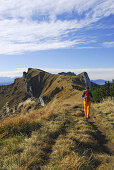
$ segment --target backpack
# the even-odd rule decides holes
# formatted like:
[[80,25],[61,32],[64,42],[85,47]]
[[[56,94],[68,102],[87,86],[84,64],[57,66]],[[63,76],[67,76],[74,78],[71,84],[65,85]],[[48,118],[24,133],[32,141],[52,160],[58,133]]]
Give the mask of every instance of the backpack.
[[89,102],[90,100],[90,92],[85,91],[85,97],[84,98],[86,102]]

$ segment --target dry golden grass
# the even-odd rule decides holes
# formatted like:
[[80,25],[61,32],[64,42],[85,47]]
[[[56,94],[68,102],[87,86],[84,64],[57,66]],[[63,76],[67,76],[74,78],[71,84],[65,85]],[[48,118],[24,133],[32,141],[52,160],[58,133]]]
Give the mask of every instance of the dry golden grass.
[[94,107],[100,111],[106,114],[110,113],[114,113],[114,99],[111,100],[109,97],[108,99],[104,99],[101,103],[94,104]]
[[25,102],[18,103],[20,104],[17,106],[17,112],[26,113],[32,111],[30,110],[35,110],[35,109],[37,105],[36,101],[32,100],[30,99],[32,98],[27,98],[29,99],[25,100]]
[[22,101],[23,98],[25,98],[26,94],[24,79],[23,78],[19,78],[14,81],[16,82],[11,85],[4,86],[0,86],[0,111],[2,107],[8,102],[10,106],[11,107],[12,107],[21,101]]
[[107,99],[106,99],[102,102],[97,104],[93,104],[93,117],[96,123],[102,130],[110,140],[114,143],[114,100],[112,100],[109,98]]
[[[13,116],[0,121],[0,132],[1,136],[0,147],[0,169],[7,169],[5,170],[14,169],[23,169],[21,170],[30,169],[43,169],[50,170],[59,169],[66,170],[71,169],[78,170],[107,169],[105,168],[113,169],[113,156],[109,156],[102,148],[100,148],[99,144],[95,137],[96,131],[87,120],[83,117],[82,110],[82,101],[81,96],[82,92],[69,88],[69,91],[66,87],[64,90],[57,94],[55,96],[46,106],[38,110],[30,111],[28,115],[24,111],[19,115]],[[103,107],[104,103],[98,105],[94,105],[94,112],[96,108],[96,118],[94,118],[96,122],[99,120],[97,115],[100,108]],[[30,101],[26,103],[25,107],[29,105]],[[110,118],[112,111],[109,115]],[[109,113],[109,109],[107,112]],[[106,113],[103,114],[106,115]]]

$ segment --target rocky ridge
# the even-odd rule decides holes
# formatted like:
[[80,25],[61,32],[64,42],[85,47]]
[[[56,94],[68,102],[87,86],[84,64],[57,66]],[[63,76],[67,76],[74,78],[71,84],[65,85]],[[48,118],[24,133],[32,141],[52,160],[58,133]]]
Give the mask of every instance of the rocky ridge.
[[1,86],[0,89],[0,99],[2,99],[0,107],[1,111],[1,117],[14,114],[19,113],[23,111],[28,112],[33,109],[38,109],[39,105],[44,106],[52,100],[56,95],[57,94],[63,91],[68,91],[74,89],[79,90],[83,90],[85,86],[95,86],[95,84],[90,81],[88,74],[84,72],[76,76],[63,75],[59,75],[51,74],[42,70],[38,69],[29,68],[27,72],[23,72],[23,77],[21,78],[16,79],[14,83],[11,85],[5,86]]

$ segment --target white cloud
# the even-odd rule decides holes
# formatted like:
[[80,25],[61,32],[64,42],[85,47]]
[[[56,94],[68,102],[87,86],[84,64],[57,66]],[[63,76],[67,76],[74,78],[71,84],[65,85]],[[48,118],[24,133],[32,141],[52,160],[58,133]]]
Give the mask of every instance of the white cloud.
[[1,72],[0,70],[0,77],[12,77],[10,78],[17,77],[22,77],[23,73],[23,72],[29,70],[26,68],[17,68],[16,70],[10,71],[3,71]]
[[114,41],[112,42],[104,42],[103,45],[104,47],[111,48],[111,47],[114,48]]
[[[66,12],[72,12],[73,10],[79,13],[80,14],[88,10],[89,9],[93,9],[95,12],[96,17],[97,15],[99,16],[106,13],[106,11],[111,11],[110,12],[110,13],[114,12],[113,10],[114,8],[113,0],[90,0],[92,1],[84,0],[69,0],[71,1],[65,0],[43,0],[45,1],[39,0],[32,0],[32,3],[31,0],[11,0],[3,1],[5,0],[0,0],[0,12],[1,16],[20,17],[27,17],[25,18],[31,17],[34,13],[47,15],[47,14],[51,16],[51,15],[55,15],[62,14]],[[109,12],[108,13],[109,16]]]
[[[78,31],[83,28],[87,27],[91,24],[99,20],[104,17],[114,13],[114,4],[113,0],[90,0],[92,1],[84,0],[43,0],[45,1],[39,0],[11,0],[3,1],[5,0],[0,0],[0,54],[12,54],[21,53],[25,51],[33,51],[49,49],[67,48],[77,44],[78,45],[86,43],[87,39],[84,36],[83,39],[79,35],[75,36],[75,42],[68,34],[74,31]],[[80,17],[85,11],[85,15],[80,19],[77,17],[69,21],[69,16],[72,15],[72,11]],[[62,21],[57,18],[58,15],[61,15],[65,13],[69,14],[66,20]],[[34,21],[33,18],[38,18]],[[90,42],[90,39],[87,41]]]
[[54,41],[48,41],[50,42],[38,43],[40,44],[34,43],[35,44],[30,43],[26,44],[28,43],[24,44],[25,43],[21,44],[15,44],[11,43],[13,44],[10,43],[6,45],[5,43],[1,43],[0,46],[1,46],[0,51],[1,54],[16,54],[23,53],[25,51],[32,51],[30,52],[34,51],[47,50],[56,49],[67,48],[72,47],[76,44],[80,43],[82,42],[74,41],[65,41],[61,42],[57,41],[52,42]]
[[114,1],[112,0],[106,0],[108,1],[103,0],[103,2],[98,4],[95,8],[94,11],[94,16],[93,14],[94,18],[104,17],[105,16],[109,16],[110,14],[114,14]]

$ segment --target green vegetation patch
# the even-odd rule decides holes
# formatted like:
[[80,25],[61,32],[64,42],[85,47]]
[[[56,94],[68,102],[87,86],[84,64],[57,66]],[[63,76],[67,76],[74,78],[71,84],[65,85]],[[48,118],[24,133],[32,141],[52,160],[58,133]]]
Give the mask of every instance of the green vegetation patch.
[[104,85],[99,88],[92,88],[91,91],[93,95],[92,101],[94,102],[98,102],[96,103],[103,101],[103,99],[105,99],[109,97],[114,98],[114,81],[113,79],[112,83],[108,82],[104,83],[106,84]]

